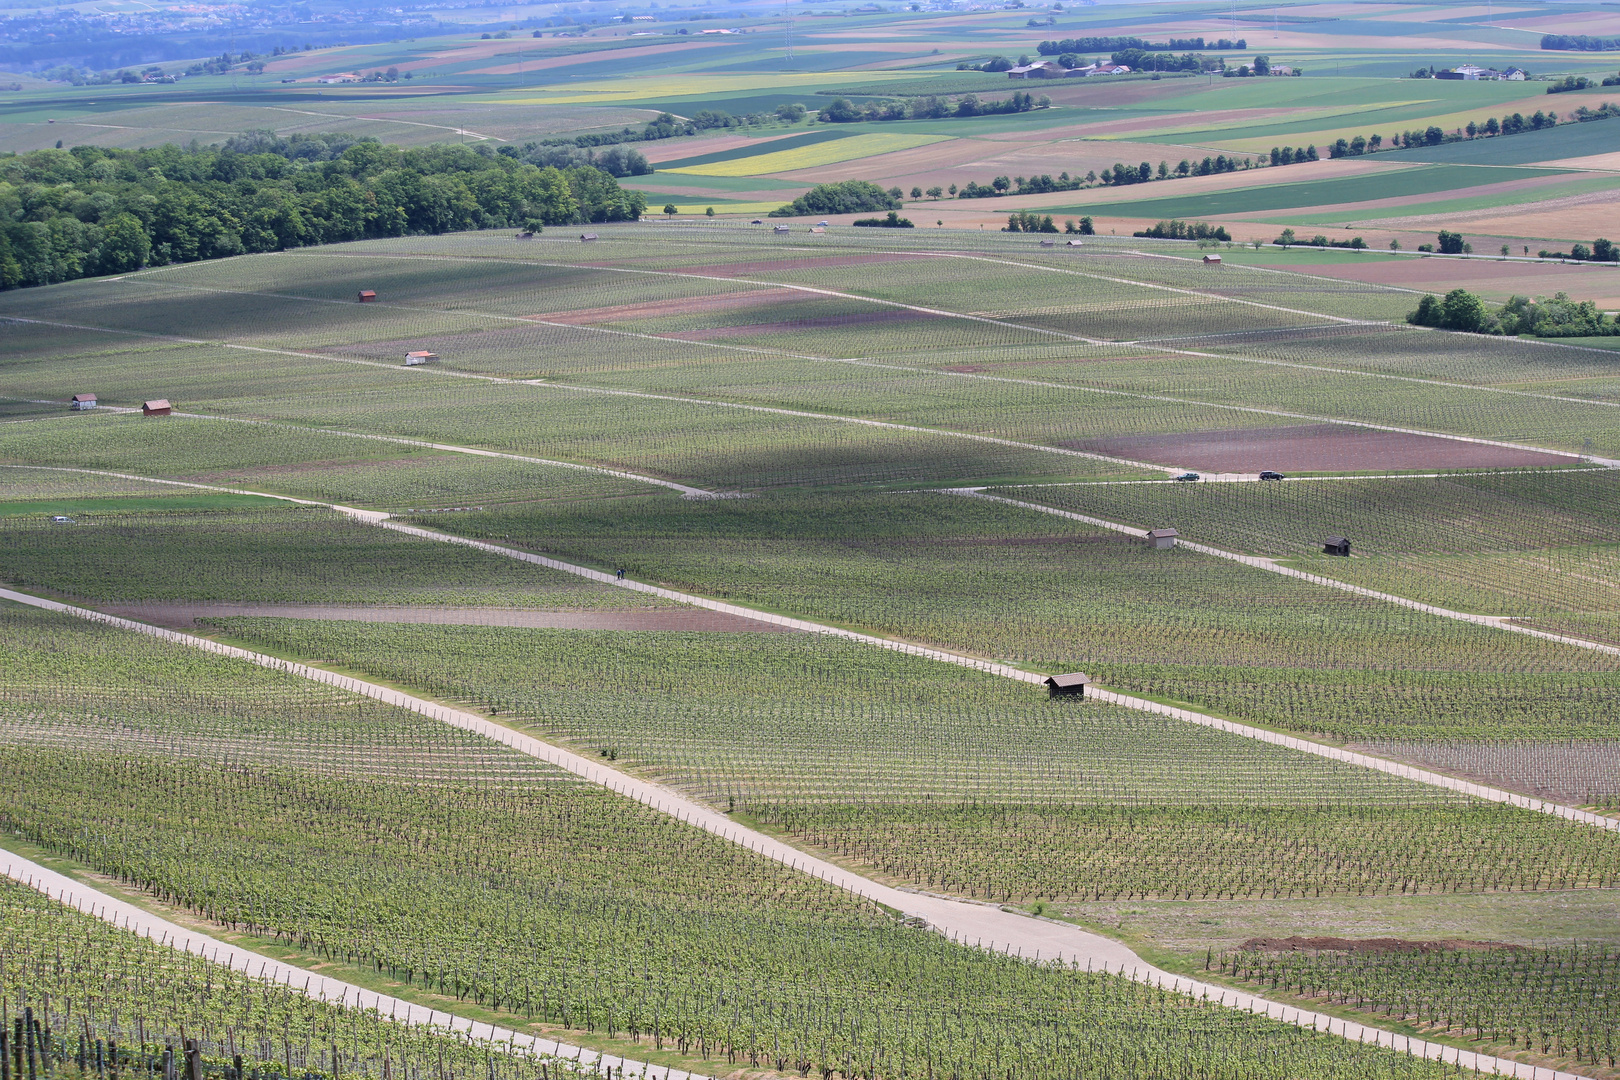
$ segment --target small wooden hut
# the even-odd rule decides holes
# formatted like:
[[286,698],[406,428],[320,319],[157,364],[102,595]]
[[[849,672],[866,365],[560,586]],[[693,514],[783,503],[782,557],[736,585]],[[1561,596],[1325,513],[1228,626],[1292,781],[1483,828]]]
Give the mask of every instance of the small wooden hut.
[[1350,555],[1350,542],[1346,537],[1335,535],[1326,536],[1323,546],[1323,554],[1346,557]]
[[171,414],[172,410],[171,402],[167,399],[155,399],[142,402],[142,416],[167,416]]
[[1172,549],[1176,544],[1179,533],[1175,528],[1161,528],[1150,530],[1146,535],[1150,547],[1156,550]]
[[83,411],[97,408],[98,404],[97,396],[93,394],[76,394],[71,398],[70,409],[76,411]]
[[1049,691],[1049,697],[1055,698],[1071,696],[1084,698],[1085,687],[1091,683],[1090,677],[1082,673],[1070,673],[1051,676],[1044,681]]
[[359,290],[357,300],[361,303],[368,303],[376,301],[377,295],[375,291],[367,289],[368,290]]

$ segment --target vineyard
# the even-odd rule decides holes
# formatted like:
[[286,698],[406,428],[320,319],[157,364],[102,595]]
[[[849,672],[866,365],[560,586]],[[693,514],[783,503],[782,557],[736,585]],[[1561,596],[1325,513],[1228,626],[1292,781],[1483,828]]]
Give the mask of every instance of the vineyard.
[[[1099,485],[1001,490],[1002,495],[1144,528],[1173,526],[1190,539],[1235,552],[1287,559],[1310,572],[1456,609],[1517,616],[1620,612],[1620,480],[1610,469],[1394,479],[1304,479],[1279,485]],[[1330,533],[1352,537],[1356,559],[1321,558],[1322,539]]]
[[1560,1057],[1585,1067],[1601,1066],[1612,1076],[1619,1056],[1620,1015],[1612,989],[1620,977],[1620,955],[1613,945],[1579,943],[1533,947],[1444,947],[1444,943],[1393,943],[1380,949],[1347,947],[1345,942],[1307,942],[1257,942],[1254,947],[1219,955],[1210,960],[1211,970],[1269,989],[1346,1006],[1389,1020],[1403,1021],[1425,1031],[1452,1034],[1515,1051],[1523,1050]]
[[113,512],[82,515],[67,525],[40,515],[0,517],[0,577],[30,586],[103,601],[190,600],[459,604],[581,609],[671,606],[657,598],[633,596],[564,574],[498,557],[428,544],[364,524],[325,508],[292,507],[263,510],[172,512]]
[[[517,244],[491,235],[404,239],[171,268],[115,282],[84,281],[61,292],[59,320],[148,335],[176,328],[232,347],[70,332],[60,345],[41,326],[23,325],[13,348],[20,357],[48,355],[53,363],[17,365],[18,396],[51,396],[78,371],[132,403],[159,381],[172,398],[205,411],[483,445],[733,487],[1125,475],[1034,451],[957,444],[950,436],[851,430],[845,417],[900,422],[1060,449],[1141,434],[1261,428],[1295,416],[1384,424],[1580,450],[1588,437],[1599,450],[1620,453],[1620,432],[1604,395],[1508,396],[1469,386],[1387,381],[1402,365],[1316,363],[1310,349],[1447,354],[1433,336],[1329,320],[1399,318],[1410,302],[1403,292],[1228,266],[1215,276],[1192,261],[1134,256],[1105,241],[1063,257],[1008,238],[985,238],[991,251],[952,251],[944,238],[840,238],[825,250],[765,248],[745,231],[693,228],[617,248]],[[1544,379],[1576,351],[1524,345],[1493,360],[1503,381]],[[697,397],[704,401],[584,398],[556,384]],[[438,369],[390,370],[404,353],[422,347],[442,356]],[[456,374],[549,380],[548,387],[471,386]],[[812,412],[812,418],[737,412],[741,403]],[[376,287],[387,302],[361,309],[351,303],[356,287]],[[808,467],[788,471],[775,457],[804,459]]]
[[1523,811],[1474,808],[1438,790],[1096,703],[1047,701],[993,677],[817,638],[746,637],[722,643],[696,634],[617,634],[474,627],[366,626],[274,619],[228,619],[217,623],[234,635],[302,655],[340,655],[369,676],[418,686],[489,709],[543,734],[678,783],[711,803],[749,814],[804,840],[923,887],[994,899],[1280,896],[1609,887],[1620,883],[1620,845],[1611,834],[1574,830]]
[[932,801],[1109,805],[1315,806],[1325,804],[1449,806],[1451,793],[1217,732],[1092,701],[1058,701],[994,676],[814,635],[725,635],[359,624],[269,618],[211,619],[231,636],[296,655],[337,656],[370,677],[414,686],[479,707],[546,737],[650,771],[711,804],[746,809],[759,804],[925,804]]
[[287,987],[257,979],[75,912],[9,879],[0,879],[0,994],[8,1034],[28,1032],[6,1049],[8,1071],[26,1056],[28,1073],[58,1076],[155,1078],[176,1076],[182,1069],[198,1080],[337,1080],[342,1076],[426,1080],[430,1077],[539,1080],[575,1074],[571,1063],[515,1055],[506,1047],[397,1022],[376,1013],[319,1001]]
[[[1615,1075],[1613,944],[1539,942],[1541,919],[1569,900],[1620,896],[1620,834],[1192,723],[826,634],[752,632],[761,623],[636,591],[646,584],[1047,673],[1084,672],[1100,686],[1592,808],[1620,806],[1620,659],[1609,652],[1459,620],[1042,512],[1043,506],[1282,562],[1340,582],[1602,642],[1620,643],[1620,483],[1576,454],[1620,456],[1620,391],[1608,353],[1404,327],[1410,291],[1201,259],[1191,244],[1087,235],[1079,247],[986,230],[797,230],[664,220],[602,228],[592,244],[567,233],[411,236],[171,266],[0,294],[0,583],[175,626],[474,710],[587,758],[609,787],[435,719],[336,686],[100,624],[0,603],[0,831],[253,947],[480,1019],[741,1079],[793,1075],[821,1080],[1428,1080],[1461,1070],[1160,989],[939,934],[930,904],[1024,922],[978,905],[1186,904],[1181,921],[1213,925],[1251,905],[1354,904],[1364,927],[1398,905],[1513,906],[1482,938],[1416,951],[1214,942],[1210,977],[1604,1077]],[[45,1077],[169,1080],[191,1041],[202,1080],[567,1080],[564,1066],[330,1007],[162,948],[0,883],[0,1018],[37,1020]],[[252,492],[385,512],[403,522],[626,575],[634,590]],[[615,769],[769,834],[776,859],[615,788]],[[911,918],[806,872],[788,845],[926,896]],[[1183,973],[1206,953],[1132,937],[1122,916],[1108,930]],[[1181,469],[1249,475],[1288,471],[1287,483],[1163,483]],[[1033,923],[1024,943],[1072,940],[1073,927]],[[1349,536],[1353,558],[1322,555],[1326,535]],[[1038,507],[962,496],[971,487]]]
[[1054,671],[1078,669],[1121,691],[1168,697],[1246,720],[1339,737],[1612,737],[1620,669],[1610,656],[1404,609],[1181,549],[1161,553],[1127,537],[1040,513],[939,494],[786,494],[720,502],[650,501],[608,510],[513,508],[435,516],[435,527],[550,554],[621,565],[638,577],[697,592]]
[[[149,702],[99,720],[109,697],[81,711],[81,741],[65,728],[57,745],[8,743],[0,752],[0,821],[11,834],[57,851],[202,918],[337,963],[362,964],[450,1005],[465,999],[522,1026],[593,1032],[714,1061],[841,1077],[1002,1076],[1157,1076],[1172,1071],[1211,1078],[1319,1074],[1354,1077],[1445,1075],[1444,1068],[1104,976],[958,946],[935,934],[908,928],[866,901],[599,789],[575,783],[514,783],[515,776],[308,769],[298,759],[319,711],[279,705],[291,717],[263,724],[257,741],[281,748],[280,762],[194,753],[184,760],[115,746],[87,755],[97,725],[170,732],[186,721]],[[175,689],[198,683],[219,702],[237,682],[276,682],[276,673],[247,676],[239,664],[52,616],[27,615],[6,622],[6,652],[108,692],[161,677]],[[177,1016],[218,1038],[234,1026],[223,994],[216,1014]],[[20,704],[36,728],[75,719],[66,695],[49,717],[37,702]],[[79,1008],[113,1011],[86,988],[73,998]],[[157,984],[157,995],[185,1004],[176,987]],[[513,753],[490,745],[492,759]]]
[[1207,900],[1610,888],[1620,885],[1620,845],[1611,833],[1567,831],[1529,812],[1494,807],[1369,807],[1347,804],[1280,808],[1180,807],[1035,807],[984,805],[758,807],[759,818],[798,838],[920,886],[998,901],[1164,899]]

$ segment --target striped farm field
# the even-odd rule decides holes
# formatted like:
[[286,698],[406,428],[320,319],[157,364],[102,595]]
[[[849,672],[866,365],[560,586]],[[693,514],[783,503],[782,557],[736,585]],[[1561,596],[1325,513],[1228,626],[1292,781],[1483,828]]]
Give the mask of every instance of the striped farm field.
[[[569,85],[554,91],[527,89],[518,97],[501,94],[488,99],[506,105],[609,104],[657,101],[699,96],[779,90],[797,93],[810,93],[828,82],[828,75],[812,72],[772,72],[747,74],[698,74],[632,79],[617,78]],[[871,72],[862,74],[873,81],[915,78],[907,72]]]
[[937,135],[872,133],[707,164],[661,170],[665,172],[698,175],[733,176],[751,176],[766,175],[832,164],[919,147],[947,140],[949,136]]

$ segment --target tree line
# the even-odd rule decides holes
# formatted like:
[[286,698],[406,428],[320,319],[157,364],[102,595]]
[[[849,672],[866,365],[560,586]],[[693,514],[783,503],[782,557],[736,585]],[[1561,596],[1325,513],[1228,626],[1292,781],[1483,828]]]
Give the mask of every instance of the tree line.
[[[1538,110],[1528,118],[1517,112],[1497,118],[1491,117],[1482,122],[1471,121],[1459,131],[1448,132],[1434,124],[1423,130],[1410,130],[1392,135],[1387,145],[1380,134],[1358,135],[1348,140],[1340,137],[1328,150],[1330,158],[1357,156],[1405,148],[1441,145],[1445,143],[1518,134],[1558,126],[1560,122],[1557,112]],[[1596,110],[1582,105],[1571,114],[1571,122],[1581,123],[1620,116],[1620,106],[1605,101]]]
[[261,131],[223,146],[165,146],[135,150],[83,146],[0,157],[0,288],[40,285],[140,268],[361,239],[476,229],[637,220],[645,210],[645,196],[622,189],[610,174],[586,163],[567,168],[541,167],[480,147],[441,145],[407,148],[343,136],[308,136],[287,140]]
[[1576,337],[1613,336],[1620,333],[1620,325],[1613,316],[1600,312],[1593,301],[1574,301],[1561,291],[1550,299],[1514,295],[1498,311],[1492,312],[1484,299],[1459,287],[1441,297],[1426,295],[1421,298],[1417,308],[1407,316],[1407,321],[1414,325],[1491,335],[1531,335],[1541,337]]
[[1581,35],[1568,35],[1548,34],[1542,36],[1540,47],[1544,50],[1579,51],[1613,51],[1620,50],[1620,37],[1608,37]]
[[976,95],[968,94],[954,101],[934,96],[923,96],[907,100],[879,99],[857,104],[841,96],[818,112],[817,121],[824,123],[843,123],[955,117],[966,118],[975,116],[1018,113],[1050,107],[1050,98],[1044,95],[1038,98],[1026,92],[1017,91],[1007,98],[999,100],[980,100]]

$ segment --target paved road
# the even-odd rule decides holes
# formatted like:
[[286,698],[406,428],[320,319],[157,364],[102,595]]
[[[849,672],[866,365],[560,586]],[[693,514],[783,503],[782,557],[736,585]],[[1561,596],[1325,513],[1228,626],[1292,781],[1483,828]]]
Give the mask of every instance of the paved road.
[[1127,946],[1065,923],[1031,917],[994,906],[890,887],[805,853],[777,839],[733,823],[728,817],[668,789],[505,727],[481,716],[444,706],[390,688],[185,634],[0,588],[0,598],[137,631],[216,654],[235,657],[404,708],[488,738],[777,861],[859,895],[925,920],[931,927],[957,942],[1036,960],[1058,960],[1095,970],[1124,974],[1137,981],[1362,1042],[1373,1043],[1474,1069],[1530,1079],[1581,1080],[1578,1075],[1553,1071],[1418,1040],[1163,971],[1141,960]]
[[655,1080],[703,1080],[702,1074],[648,1064],[476,1021],[378,993],[263,956],[174,923],[13,853],[0,852],[3,874],[81,912],[244,973],[284,985],[306,995],[362,1009],[371,1009],[414,1025],[430,1026],[460,1033],[473,1040],[499,1043],[501,1048],[537,1056],[554,1057],[604,1069],[623,1069],[625,1075]]

